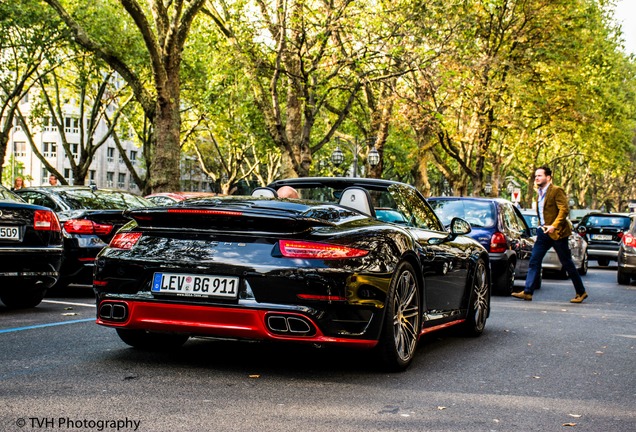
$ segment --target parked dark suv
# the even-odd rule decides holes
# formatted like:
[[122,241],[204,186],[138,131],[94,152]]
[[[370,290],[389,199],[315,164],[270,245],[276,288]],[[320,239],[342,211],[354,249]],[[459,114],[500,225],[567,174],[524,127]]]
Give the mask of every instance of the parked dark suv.
[[631,216],[631,224],[629,229],[623,236],[620,243],[618,255],[618,261],[617,282],[622,285],[629,285],[632,279],[636,279],[636,214]]
[[531,231],[520,211],[509,200],[494,198],[457,197],[432,197],[427,200],[444,224],[448,225],[453,217],[459,217],[469,222],[473,230],[467,235],[479,241],[489,252],[493,285],[493,291],[498,294],[509,295],[513,290],[515,275],[523,279],[527,275],[529,260],[534,242]]
[[617,260],[620,243],[623,236],[630,226],[630,219],[627,215],[607,213],[589,213],[583,217],[577,227],[577,231],[585,238],[588,243],[588,260],[596,260],[600,266],[607,266],[610,262]]

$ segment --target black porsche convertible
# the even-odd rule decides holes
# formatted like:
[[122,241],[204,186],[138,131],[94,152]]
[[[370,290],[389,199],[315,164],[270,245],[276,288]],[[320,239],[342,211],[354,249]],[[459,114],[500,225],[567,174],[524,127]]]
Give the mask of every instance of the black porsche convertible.
[[[453,220],[447,231],[417,189],[399,182],[354,178],[302,178],[281,180],[254,191],[253,196],[209,197],[184,201],[172,207],[137,209],[126,212],[133,220],[121,229],[97,257],[93,286],[97,297],[97,324],[115,328],[123,341],[131,346],[148,349],[182,345],[190,337],[215,337],[339,345],[373,349],[389,370],[403,370],[411,363],[420,335],[457,324],[470,337],[482,334],[490,311],[490,289],[488,251],[467,236],[471,225],[460,219]],[[285,198],[276,196],[286,188]]]

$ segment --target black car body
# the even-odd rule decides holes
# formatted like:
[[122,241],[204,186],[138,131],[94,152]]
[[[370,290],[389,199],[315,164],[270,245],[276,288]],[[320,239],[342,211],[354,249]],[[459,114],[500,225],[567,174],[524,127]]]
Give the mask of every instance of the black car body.
[[525,278],[528,271],[529,259],[535,242],[531,231],[519,209],[510,201],[498,198],[456,197],[432,197],[427,199],[444,224],[448,224],[455,217],[462,218],[471,224],[472,230],[469,235],[480,243],[488,250],[490,258],[494,293],[508,295],[513,291],[515,277]]
[[57,281],[62,260],[63,246],[60,224],[55,213],[45,207],[28,204],[2,186],[0,186],[0,298],[7,307],[21,308],[37,306],[43,298],[47,289]]
[[619,248],[618,257],[618,263],[617,280],[619,284],[626,285],[630,284],[631,280],[636,278],[636,215],[631,215],[631,222],[628,230],[622,237]]
[[490,308],[488,255],[480,244],[461,234],[471,229],[467,223],[456,219],[449,234],[421,195],[409,185],[381,180],[330,178],[302,178],[275,182],[271,188],[289,185],[299,190],[302,199],[265,198],[252,196],[203,198],[185,201],[170,207],[136,210],[126,213],[135,220],[120,230],[96,261],[94,288],[97,296],[98,324],[116,328],[123,341],[137,347],[180,345],[191,336],[329,344],[376,349],[388,368],[399,371],[409,365],[421,334],[458,323],[470,335],[482,333]]
[[605,266],[609,265],[610,261],[617,261],[619,248],[624,234],[628,229],[630,225],[630,220],[629,215],[619,214],[594,212],[584,215],[577,227],[577,231],[585,238],[588,244],[588,259],[597,261],[600,266]]
[[15,192],[27,202],[49,208],[55,211],[60,221],[64,242],[64,252],[63,261],[57,286],[64,286],[70,283],[91,284],[95,257],[102,248],[107,245],[119,228],[130,220],[123,215],[124,210],[154,205],[140,196],[123,191],[82,186],[44,186],[21,189]]

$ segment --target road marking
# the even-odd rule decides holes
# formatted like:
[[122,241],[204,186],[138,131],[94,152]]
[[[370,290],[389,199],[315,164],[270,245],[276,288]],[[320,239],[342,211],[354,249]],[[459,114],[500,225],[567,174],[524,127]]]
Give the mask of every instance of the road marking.
[[54,323],[50,323],[37,325],[22,327],[0,330],[0,334],[5,333],[15,332],[19,331],[26,330],[56,326],[70,324],[80,323],[92,321],[94,322],[96,318],[87,318],[89,319],[84,319],[69,321],[60,322]]
[[625,338],[636,339],[636,335],[619,334],[615,334],[614,336],[623,337]]
[[41,302],[45,303],[62,304],[66,305],[81,306],[94,308],[97,306],[94,304],[86,304],[80,303],[68,302],[49,300],[44,300]]

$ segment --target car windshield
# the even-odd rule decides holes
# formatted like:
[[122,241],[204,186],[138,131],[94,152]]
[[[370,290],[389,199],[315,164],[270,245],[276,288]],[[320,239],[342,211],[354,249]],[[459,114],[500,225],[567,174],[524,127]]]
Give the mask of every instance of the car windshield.
[[532,228],[537,228],[539,225],[539,219],[537,214],[535,213],[524,213],[523,216],[527,224]]
[[0,185],[0,200],[9,201],[20,202],[24,202],[23,200],[7,189],[3,186]]
[[104,210],[127,209],[132,209],[153,206],[146,200],[133,194],[117,191],[95,190],[96,191],[80,189],[81,190],[69,190],[61,192],[60,195],[65,202],[74,209],[100,209]]
[[585,227],[611,227],[618,228],[622,230],[628,229],[631,220],[627,217],[606,215],[600,216],[589,216],[584,222]]
[[496,222],[494,207],[493,203],[486,201],[462,200],[447,200],[443,199],[439,200],[430,199],[429,203],[433,208],[440,218],[444,225],[448,226],[454,217],[458,217],[463,219],[470,223],[472,227],[483,227],[485,228],[494,226]]

